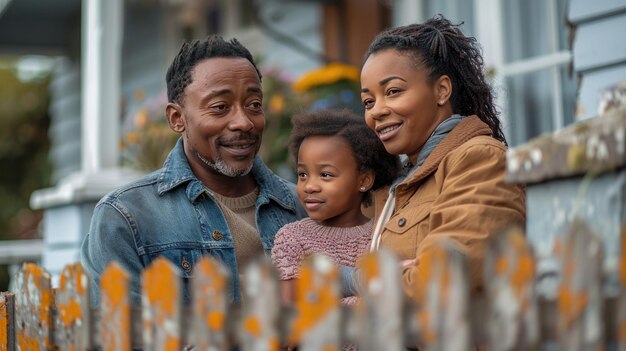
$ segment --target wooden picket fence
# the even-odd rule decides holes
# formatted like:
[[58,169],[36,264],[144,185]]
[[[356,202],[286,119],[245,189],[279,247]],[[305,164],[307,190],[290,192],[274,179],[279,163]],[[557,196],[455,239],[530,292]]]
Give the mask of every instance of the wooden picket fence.
[[[90,309],[88,279],[79,263],[67,266],[60,277],[59,289],[52,289],[49,274],[35,264],[25,264],[17,274],[15,292],[0,295],[0,350],[91,350],[99,347],[103,350],[125,351],[140,347],[145,350],[228,350],[235,344],[242,350],[279,350],[282,345],[299,345],[299,350],[339,350],[345,345],[357,346],[359,350],[403,350],[407,344],[423,350],[470,350],[476,344],[493,350],[626,350],[626,293],[608,297],[602,286],[602,245],[583,223],[572,223],[571,229],[560,238],[554,253],[562,266],[558,289],[554,297],[537,297],[535,291],[535,259],[522,231],[512,230],[497,236],[490,242],[486,251],[484,297],[474,297],[469,294],[465,258],[444,241],[421,260],[420,286],[415,286],[415,301],[405,299],[401,287],[399,265],[394,256],[385,250],[366,255],[359,264],[363,285],[358,304],[347,306],[340,304],[339,270],[324,256],[312,256],[303,262],[293,305],[282,305],[279,298],[279,285],[273,268],[267,260],[260,260],[247,267],[242,278],[243,303],[239,306],[230,305],[227,289],[230,285],[228,271],[208,256],[196,264],[191,282],[192,304],[181,304],[181,281],[175,267],[165,259],[158,259],[142,273],[142,307],[134,309],[130,303],[128,275],[118,264],[112,263],[101,277],[101,304],[98,310]],[[626,260],[621,259],[619,279],[622,287],[626,281]]]

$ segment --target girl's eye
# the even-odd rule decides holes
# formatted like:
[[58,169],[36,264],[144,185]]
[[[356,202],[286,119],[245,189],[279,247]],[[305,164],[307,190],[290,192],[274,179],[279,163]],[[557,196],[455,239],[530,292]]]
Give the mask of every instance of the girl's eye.
[[298,178],[301,179],[305,178],[306,177],[306,173],[302,172],[298,172],[297,175]]
[[254,110],[261,110],[262,108],[262,103],[258,101],[255,101],[249,104],[249,108],[253,109]]
[[319,175],[323,178],[329,178],[333,176],[331,173],[325,172],[323,172]]
[[365,109],[369,109],[373,107],[373,105],[374,101],[370,99],[367,99],[362,102],[365,108]]

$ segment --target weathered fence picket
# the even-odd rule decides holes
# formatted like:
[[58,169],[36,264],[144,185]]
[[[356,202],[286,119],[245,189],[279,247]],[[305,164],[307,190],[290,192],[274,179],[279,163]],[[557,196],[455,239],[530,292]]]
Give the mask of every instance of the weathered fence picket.
[[[350,349],[369,350],[399,350],[406,346],[429,350],[468,350],[479,345],[493,351],[618,349],[626,350],[626,229],[622,236],[619,270],[620,294],[614,287],[610,293],[603,289],[602,244],[583,222],[573,221],[556,243],[554,254],[561,269],[554,296],[536,296],[535,257],[522,232],[513,230],[494,236],[485,250],[484,295],[475,297],[469,294],[467,264],[464,256],[447,241],[436,242],[420,259],[420,268],[411,272],[413,300],[406,298],[402,287],[400,262],[390,252],[383,250],[365,255],[357,264],[358,299],[341,299],[340,269],[326,257],[317,254],[304,260],[295,284],[294,303],[285,305],[281,302],[279,280],[268,258],[261,259],[244,268],[240,277],[231,277],[227,269],[210,256],[197,261],[191,276],[186,271],[192,303],[183,306],[181,273],[166,257],[155,260],[141,275],[142,306],[131,306],[129,276],[119,264],[111,263],[101,277],[101,299],[98,311],[89,308],[88,280],[79,264],[68,265],[61,275],[59,290],[51,290],[49,274],[35,264],[26,264],[16,273],[14,293],[0,293],[0,350],[68,350],[79,351],[99,348],[105,351],[129,351],[134,348],[146,350],[229,350],[236,345],[243,351],[278,350],[287,345],[297,345],[301,351]],[[233,305],[230,293],[231,279],[239,279],[242,295],[240,305]]]
[[[466,350],[470,349],[470,329],[468,321],[469,291],[465,257],[447,242],[443,240],[438,246],[434,246],[420,257],[420,267],[414,280],[414,294],[418,307],[415,317],[417,321],[418,329],[417,344],[423,349],[438,351],[447,351]],[[412,340],[408,340],[408,344],[412,344]]]
[[299,350],[305,351],[324,350],[331,351],[341,349],[341,323],[339,277],[339,270],[327,257],[320,255],[314,255],[304,260],[301,266],[299,279],[296,281],[295,302],[296,313],[288,339],[290,343],[300,345]]
[[106,269],[101,276],[101,301],[99,331],[99,343],[104,351],[130,351],[132,343],[131,334],[131,318],[129,281],[129,277],[125,270],[118,264],[113,261]]
[[404,345],[403,324],[402,320],[403,314],[403,293],[400,282],[400,276],[398,268],[398,260],[388,251],[383,249],[366,255],[357,263],[360,270],[360,278],[363,284],[359,302],[355,307],[356,334],[355,338],[358,342],[359,350],[365,351],[390,350],[401,350]]
[[280,317],[281,307],[279,286],[276,274],[269,260],[263,259],[246,267],[243,282],[243,304],[239,327],[239,337],[241,349],[245,351],[279,351],[281,335],[280,330],[281,322]]
[[43,350],[50,350],[53,346],[52,340],[53,320],[52,316],[53,294],[50,279],[50,275],[37,265],[30,263],[26,263],[17,273],[15,279],[16,294],[15,309],[15,323],[17,327],[16,340],[16,349],[20,351]]
[[56,314],[54,331],[55,335],[55,343],[60,349],[64,350],[79,351],[92,349],[94,344],[91,329],[91,322],[88,280],[89,280],[82,267],[78,262],[71,265],[67,265],[60,275],[59,289],[55,292],[55,298]]
[[561,279],[557,295],[559,347],[563,350],[604,350],[604,330],[603,309],[601,264],[602,260],[602,246],[599,238],[593,234],[585,223],[579,220],[574,220],[570,225],[568,231],[560,238],[555,247],[555,252],[560,262],[561,270]]
[[14,318],[11,317],[14,316],[14,295],[11,293],[0,293],[0,351],[14,351],[15,340],[14,342],[15,334]]
[[220,264],[215,259],[208,257],[203,257],[195,266],[192,283],[193,313],[193,324],[188,328],[192,334],[189,340],[191,344],[196,346],[198,350],[228,350],[229,346],[227,323],[230,317],[230,297],[228,293],[228,288],[230,285],[230,273]]
[[142,274],[142,310],[143,332],[143,347],[145,351],[171,351],[180,350],[182,346],[181,335],[181,282],[175,266],[164,257],[158,257]]
[[535,266],[533,254],[521,230],[512,229],[496,237],[490,243],[486,254],[485,265],[485,287],[486,299],[491,302],[488,317],[488,343],[490,351],[498,351],[529,350],[538,346],[539,336],[538,312],[533,283],[535,276]]

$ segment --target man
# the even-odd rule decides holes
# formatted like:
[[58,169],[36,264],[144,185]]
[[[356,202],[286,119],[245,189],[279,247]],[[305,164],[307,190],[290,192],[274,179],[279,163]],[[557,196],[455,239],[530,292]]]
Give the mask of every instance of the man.
[[[296,197],[294,185],[283,180],[271,172],[257,155],[265,122],[262,106],[261,76],[249,51],[235,39],[228,42],[217,36],[210,36],[205,40],[184,44],[170,66],[166,75],[168,100],[166,115],[171,129],[182,135],[161,169],[105,196],[96,206],[89,231],[82,245],[82,264],[91,275],[94,303],[99,304],[99,282],[101,274],[110,262],[117,261],[132,275],[132,304],[140,304],[140,272],[159,256],[166,257],[179,268],[185,282],[191,277],[194,266],[204,254],[212,256],[227,266],[231,271],[233,302],[239,302],[239,269],[251,259],[264,252],[270,253],[276,231],[285,224],[301,218],[305,215]],[[189,303],[189,290],[185,283],[183,294],[184,301]]]

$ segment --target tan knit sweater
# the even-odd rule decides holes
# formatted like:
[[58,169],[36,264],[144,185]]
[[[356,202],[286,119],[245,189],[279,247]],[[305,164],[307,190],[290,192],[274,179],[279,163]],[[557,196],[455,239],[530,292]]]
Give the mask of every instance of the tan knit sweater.
[[220,206],[222,210],[229,227],[233,240],[237,265],[241,268],[254,258],[262,254],[263,249],[258,230],[256,226],[256,215],[255,206],[258,195],[258,188],[252,192],[240,197],[227,197],[214,193],[213,194]]

